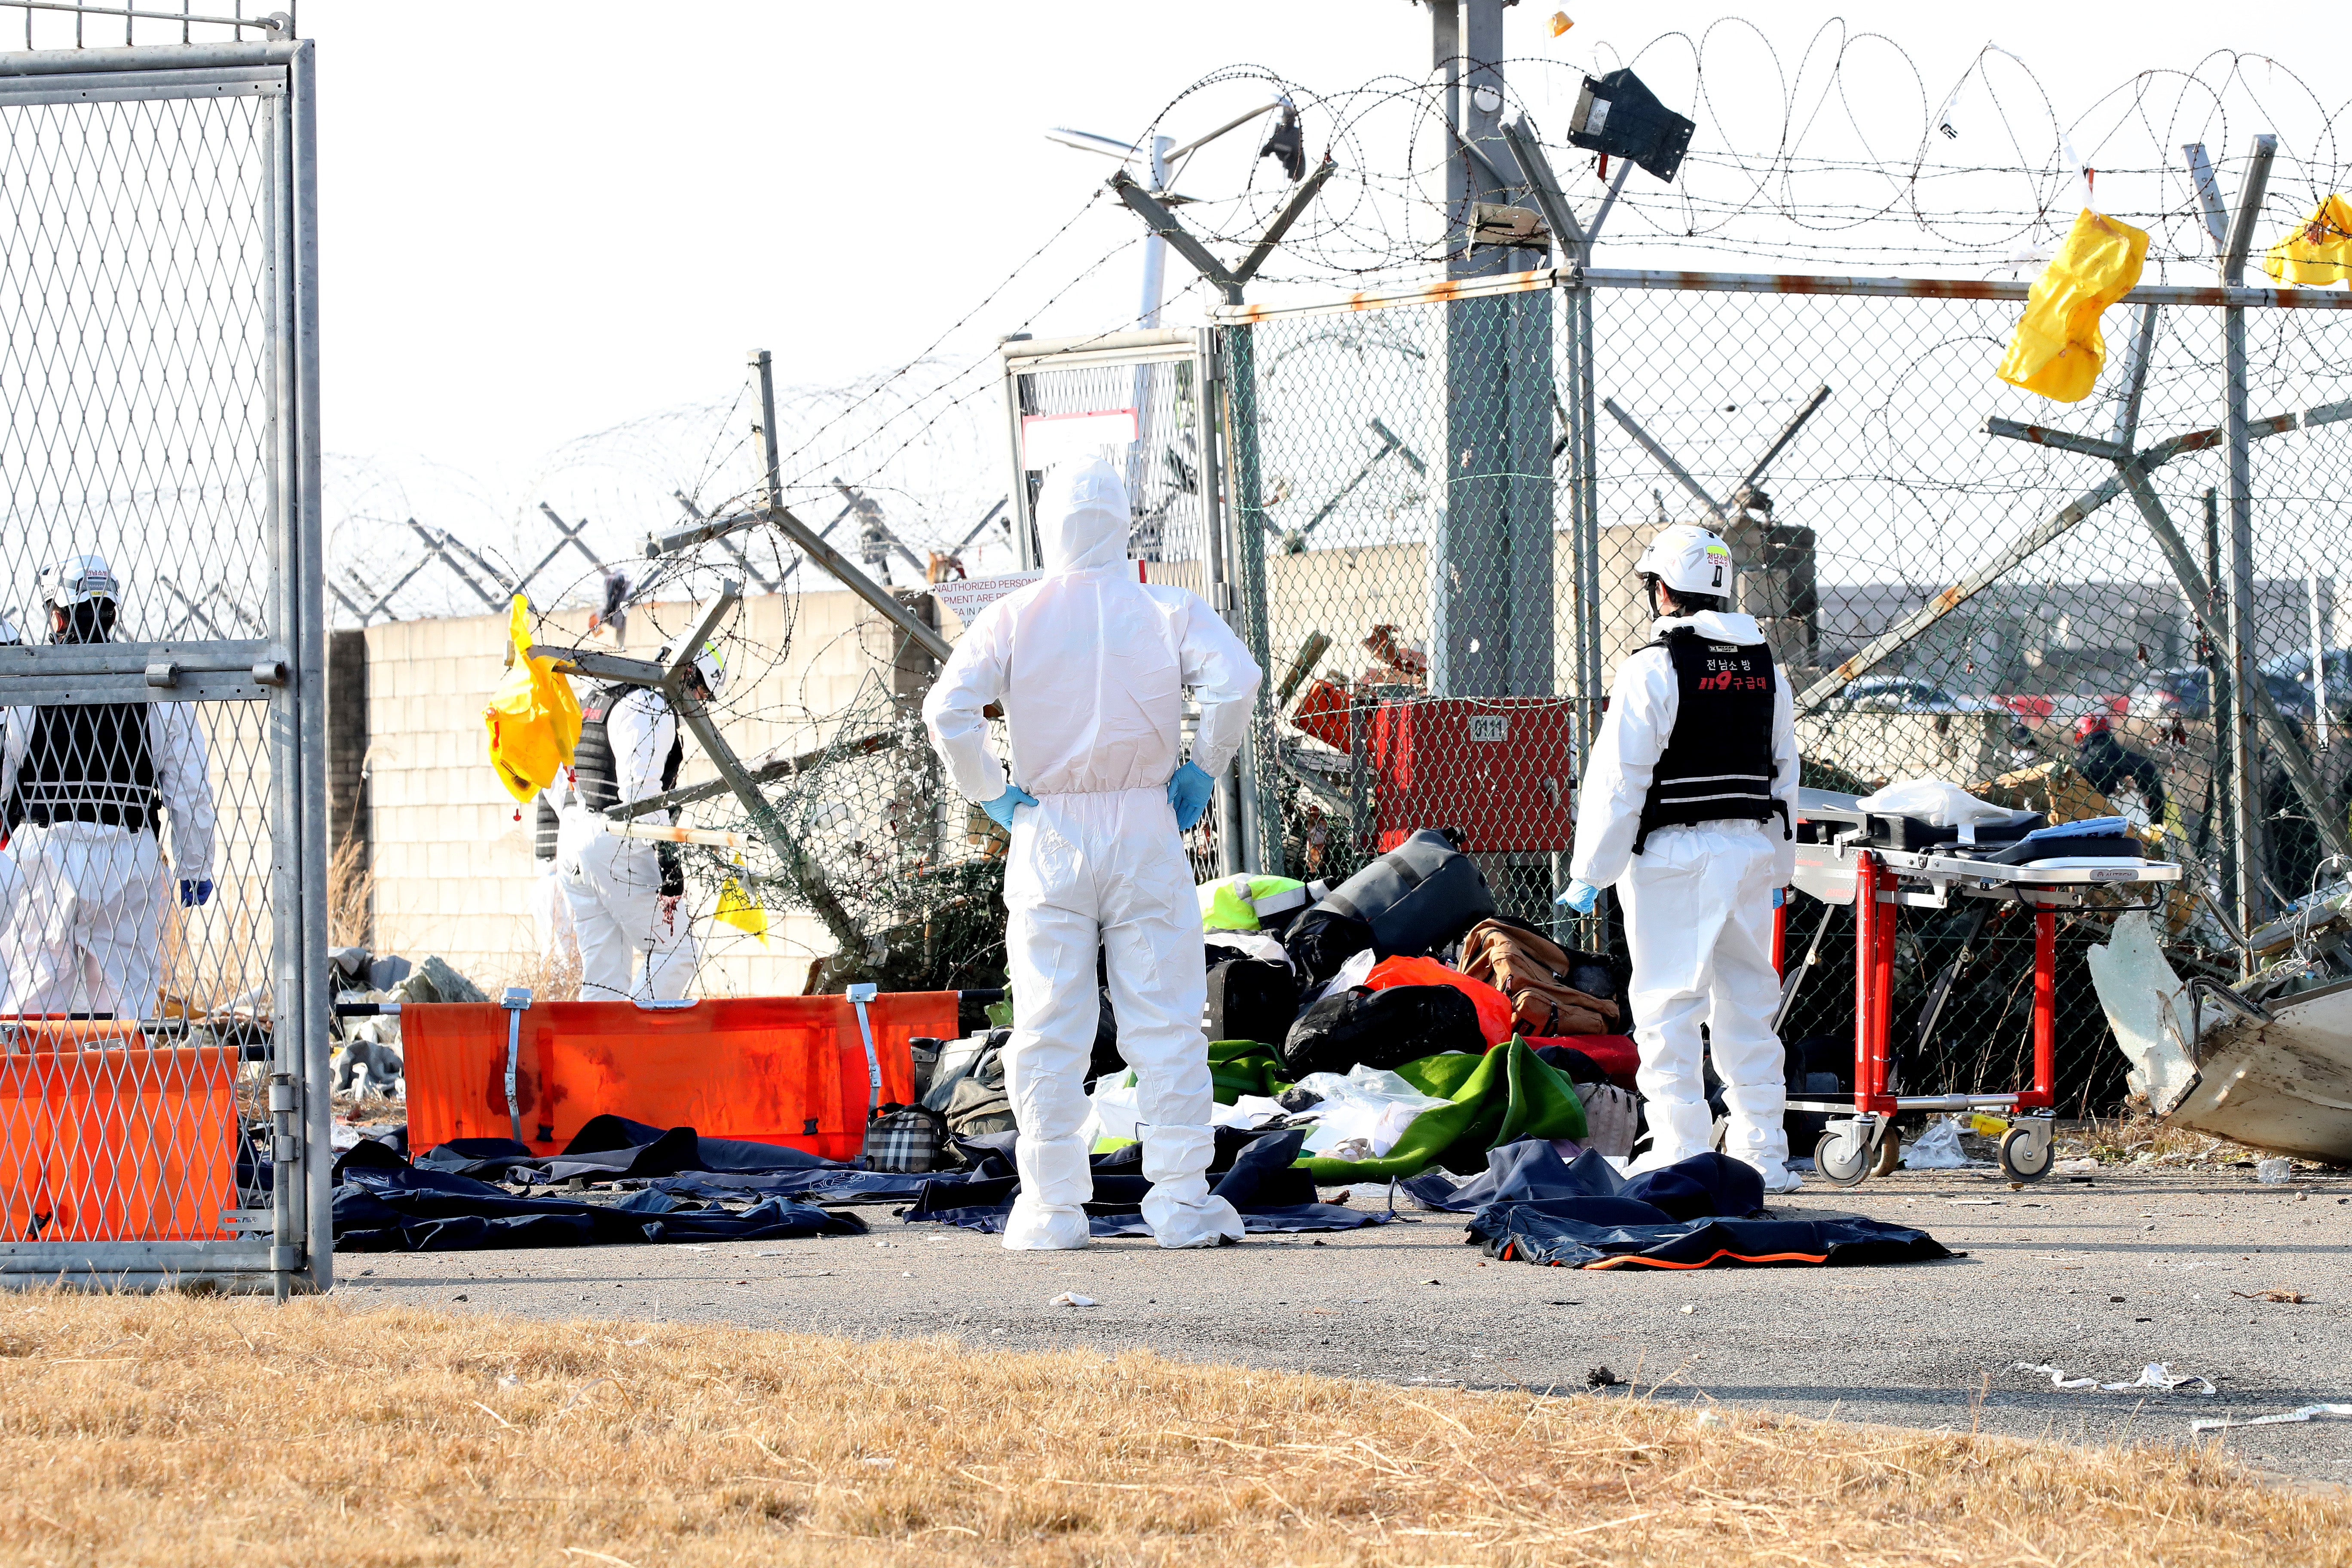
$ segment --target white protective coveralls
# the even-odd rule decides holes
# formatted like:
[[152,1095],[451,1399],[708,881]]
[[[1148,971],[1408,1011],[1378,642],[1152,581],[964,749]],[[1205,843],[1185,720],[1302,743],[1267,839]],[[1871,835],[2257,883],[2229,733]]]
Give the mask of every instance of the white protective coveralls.
[[977,614],[924,704],[925,723],[961,794],[982,805],[1004,794],[1008,771],[989,748],[983,707],[1001,700],[1008,727],[1012,781],[1037,798],[1013,814],[1005,890],[1014,1027],[1005,1054],[1008,1091],[1018,1125],[1019,1193],[1003,1240],[1007,1247],[1071,1247],[1086,1243],[1092,1174],[1080,1129],[1089,1109],[1084,1085],[1098,1019],[1097,953],[1103,949],[1121,1054],[1137,1074],[1144,1175],[1154,1184],[1140,1210],[1162,1247],[1201,1247],[1244,1235],[1236,1211],[1208,1191],[1213,1101],[1203,1027],[1206,953],[1194,886],[1167,788],[1179,765],[1181,688],[1192,688],[1201,713],[1191,761],[1214,778],[1235,758],[1262,672],[1208,603],[1185,588],[1137,583],[1125,552],[1131,516],[1123,483],[1108,465],[1097,460],[1055,469],[1036,507],[1045,574]]
[[[560,812],[556,876],[570,913],[581,963],[581,1001],[682,999],[696,970],[697,954],[683,900],[663,898],[660,858],[656,843],[611,835],[603,828],[603,819],[576,787]],[[659,691],[637,687],[614,702],[605,723],[622,804],[664,792],[663,771],[677,736],[677,721]],[[635,818],[649,825],[668,826],[672,816],[664,810]]]
[[534,803],[534,877],[528,902],[542,960],[551,970],[580,967],[580,954],[570,907],[556,865],[562,807],[572,798],[569,783],[560,777],[555,784],[541,792]]
[[[1571,876],[1595,887],[1617,888],[1633,965],[1630,989],[1640,1061],[1636,1082],[1646,1101],[1653,1144],[1633,1169],[1654,1169],[1709,1149],[1713,1125],[1703,1091],[1701,1026],[1704,1022],[1731,1118],[1724,1152],[1760,1170],[1769,1188],[1787,1182],[1784,1055],[1770,1021],[1780,1001],[1780,981],[1772,963],[1773,893],[1793,877],[1794,847],[1780,821],[1722,820],[1655,828],[1638,857],[1632,851],[1655,766],[1673,734],[1681,690],[1668,649],[1648,646],[1625,658],[1615,672],[1607,714],[1580,795]],[[1795,816],[1800,774],[1791,697],[1784,674],[1776,670],[1771,741],[1775,794]],[[1766,640],[1752,616],[1704,610],[1653,623],[1657,638],[1688,625],[1712,641],[1759,645]]]
[[[163,920],[173,882],[211,880],[216,820],[205,741],[191,705],[160,702],[142,705],[154,785],[171,831],[172,855],[168,876],[156,826],[142,829],[70,818],[71,805],[52,805],[49,826],[22,820],[9,844],[16,878],[0,877],[0,894],[8,903],[0,945],[9,984],[4,1011],[25,1014],[108,1013],[125,1018],[154,1017],[162,975]],[[5,742],[0,742],[0,800],[25,808],[18,793],[28,788],[26,763],[42,710],[32,706],[6,710]]]

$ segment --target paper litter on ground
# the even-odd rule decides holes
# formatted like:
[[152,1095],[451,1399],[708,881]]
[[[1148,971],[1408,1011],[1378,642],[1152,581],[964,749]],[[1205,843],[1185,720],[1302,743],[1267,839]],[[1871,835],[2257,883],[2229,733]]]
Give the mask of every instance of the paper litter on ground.
[[2191,1421],[2191,1433],[2242,1427],[2306,1422],[2322,1415],[2352,1417],[2352,1405],[2323,1403],[2305,1406],[2291,1412],[2242,1419],[2221,1418],[2200,1418]]
[[2101,1384],[2095,1377],[2068,1378],[2063,1370],[2046,1363],[2015,1363],[2017,1370],[2044,1373],[2051,1377],[2053,1388],[2063,1391],[2097,1390],[2115,1392],[2146,1388],[2168,1391],[2195,1384],[2200,1394],[2210,1395],[2219,1392],[2210,1379],[2198,1374],[2172,1374],[2167,1363],[2147,1363],[2135,1381]]

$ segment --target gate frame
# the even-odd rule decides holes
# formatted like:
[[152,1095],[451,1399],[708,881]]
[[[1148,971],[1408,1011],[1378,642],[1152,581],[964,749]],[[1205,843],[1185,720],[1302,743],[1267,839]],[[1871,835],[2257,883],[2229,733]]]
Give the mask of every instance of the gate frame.
[[265,461],[271,488],[268,595],[275,636],[235,641],[109,644],[70,650],[26,646],[10,700],[78,698],[86,700],[265,701],[271,771],[269,906],[272,919],[271,1236],[265,1240],[0,1242],[0,1284],[22,1286],[47,1280],[147,1290],[198,1282],[236,1289],[268,1289],[281,1300],[298,1289],[323,1291],[332,1287],[328,922],[326,653],[324,541],[320,459],[315,44],[308,39],[58,49],[0,53],[0,107],[254,95],[276,100],[262,121],[266,246]]
[[[1221,874],[1259,873],[1265,866],[1255,730],[1263,724],[1268,680],[1261,613],[1255,639],[1233,576],[1233,563],[1249,558],[1245,544],[1236,536],[1226,475],[1233,466],[1229,433],[1238,423],[1229,405],[1234,391],[1222,331],[1209,328],[1147,329],[1053,339],[1011,338],[1000,343],[1001,371],[1008,425],[1013,533],[1023,571],[1037,567],[1034,510],[1023,446],[1024,378],[1054,372],[1191,363],[1199,406],[1203,541],[1202,596],[1250,647],[1263,671],[1252,718],[1253,734],[1242,749],[1233,770],[1216,781],[1216,838]],[[1138,408],[1139,445],[1143,438],[1143,408]]]

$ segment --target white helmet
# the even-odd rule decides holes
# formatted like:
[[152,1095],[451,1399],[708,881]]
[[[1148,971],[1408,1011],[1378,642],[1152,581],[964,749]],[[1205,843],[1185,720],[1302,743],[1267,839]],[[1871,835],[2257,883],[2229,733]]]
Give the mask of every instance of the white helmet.
[[104,556],[93,552],[68,556],[54,567],[44,569],[40,575],[41,596],[44,603],[60,609],[101,598],[120,603],[120,585]]
[[1643,580],[1654,579],[1678,595],[1697,595],[1727,597],[1733,591],[1734,564],[1728,548],[1718,535],[1695,523],[1674,523],[1661,530],[1647,544],[1635,566],[1636,575]]
[[[724,652],[716,642],[706,641],[694,658],[693,663],[710,696],[716,698],[723,689],[726,675]],[[665,644],[656,655],[656,663],[667,664],[674,655],[674,645]]]

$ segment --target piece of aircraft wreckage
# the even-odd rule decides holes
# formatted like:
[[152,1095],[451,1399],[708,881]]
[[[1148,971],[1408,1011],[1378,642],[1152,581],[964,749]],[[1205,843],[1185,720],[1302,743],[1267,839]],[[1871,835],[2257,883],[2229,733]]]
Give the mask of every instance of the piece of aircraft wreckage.
[[2352,1163],[2352,887],[2342,885],[2316,893],[2248,938],[2254,953],[2277,956],[2237,988],[2201,976],[2182,981],[2163,954],[2156,926],[2146,910],[2119,917],[2109,943],[2088,952],[2095,986],[2121,1050],[2132,1065],[2126,1081],[2166,1121],[2264,1150],[2336,1163]]

